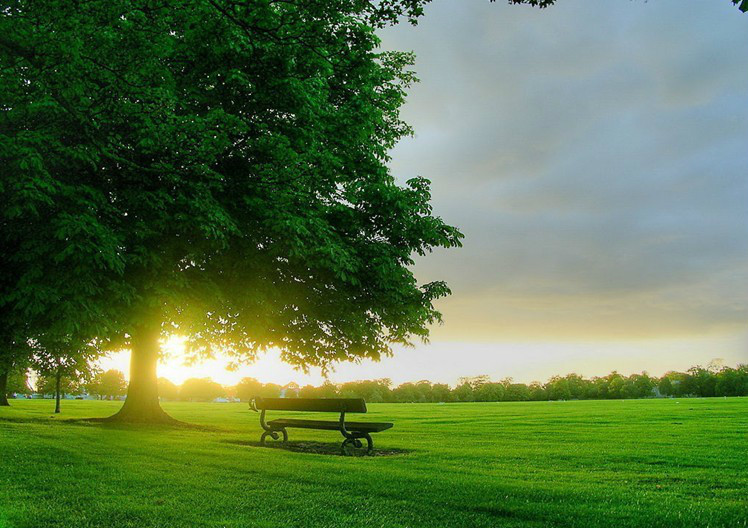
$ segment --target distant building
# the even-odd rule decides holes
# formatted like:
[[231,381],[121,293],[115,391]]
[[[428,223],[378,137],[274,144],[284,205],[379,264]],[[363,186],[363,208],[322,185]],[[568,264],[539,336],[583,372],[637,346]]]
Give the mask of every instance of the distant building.
[[291,382],[281,388],[280,395],[281,398],[298,398],[299,396],[300,387],[295,382]]

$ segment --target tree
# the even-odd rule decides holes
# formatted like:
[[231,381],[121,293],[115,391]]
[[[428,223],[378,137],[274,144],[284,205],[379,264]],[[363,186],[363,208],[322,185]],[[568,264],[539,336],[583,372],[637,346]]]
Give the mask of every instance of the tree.
[[454,397],[457,401],[462,402],[469,402],[474,401],[474,391],[472,385],[467,381],[463,379],[463,381],[457,385],[453,392]]
[[677,397],[687,396],[693,393],[693,384],[690,375],[686,373],[671,371],[669,371],[661,378],[659,386],[668,391],[666,394]]
[[24,368],[22,369],[16,369],[8,374],[6,390],[8,394],[22,394],[26,395],[32,392],[29,386],[28,371]]
[[674,392],[672,383],[669,377],[664,376],[658,381],[657,385],[659,392],[664,396],[672,396]]
[[263,384],[254,378],[246,377],[240,380],[235,389],[237,397],[244,402],[250,401],[253,397],[261,395]]
[[[0,356],[0,406],[9,406],[8,395],[18,392],[25,393],[23,389],[25,386],[27,389],[26,378],[26,369],[18,366],[18,358],[8,354],[4,357]],[[22,384],[19,377],[22,377],[23,381]]]
[[[73,378],[60,376],[59,381],[57,375],[54,371],[37,373],[35,388],[36,386],[36,393],[46,396],[48,395],[57,400],[58,391],[61,398],[69,394],[76,394],[80,392],[81,388],[81,384]],[[59,382],[59,390],[58,387],[58,380]]]
[[540,401],[547,400],[548,398],[545,388],[543,384],[537,381],[532,381],[528,388],[529,392],[529,396],[530,400],[535,401]]
[[15,351],[11,349],[4,353],[0,352],[0,406],[10,406],[7,395],[14,392],[12,379],[14,372],[18,372],[20,369],[18,365],[19,360],[25,360],[25,358],[19,356],[14,353]]
[[31,359],[32,368],[41,376],[44,391],[49,390],[48,382],[53,380],[54,386],[52,392],[55,396],[55,413],[61,413],[60,401],[63,394],[77,390],[78,384],[90,378],[93,374],[91,361],[100,355],[100,351],[93,345],[77,343],[69,336],[61,337],[62,338],[45,335],[35,338],[33,345],[33,355]]
[[180,400],[206,402],[211,401],[217,398],[225,395],[225,391],[223,387],[209,378],[192,378],[185,381],[180,388],[179,393]]
[[317,397],[328,398],[336,398],[339,394],[338,386],[328,380],[326,380],[320,388],[318,392],[319,396]]
[[501,401],[504,395],[505,389],[503,384],[496,382],[486,382],[475,388],[474,393],[475,401],[482,402],[496,402]]
[[405,403],[413,403],[425,401],[421,399],[422,395],[418,389],[415,383],[404,383],[396,387],[392,392],[392,397],[396,402]]
[[[509,4],[527,4],[541,8],[549,7],[554,4],[557,0],[509,0]],[[748,12],[748,0],[730,0],[733,4],[737,6],[743,13]],[[491,0],[489,1],[493,2],[496,0]]]
[[27,370],[18,370],[9,374],[6,390],[7,390],[7,394],[12,395],[16,394],[27,395],[32,393],[31,389],[29,385],[29,380]]
[[380,402],[389,401],[394,393],[390,388],[393,382],[388,378],[381,378],[383,379],[368,380],[348,382],[341,385],[339,391],[341,397],[354,398],[363,398],[369,402]]
[[[0,275],[0,323],[0,406],[10,406],[7,395],[16,392],[23,392],[18,385],[19,380],[15,377],[22,373],[24,378],[23,387],[27,387],[25,380],[31,350],[26,339],[26,324],[18,319],[16,314],[3,301],[2,291],[7,291],[12,281],[12,267],[6,267],[3,261],[3,271]],[[1,248],[0,253],[5,258],[4,252]]]
[[[351,2],[347,0],[229,3],[208,0],[184,0],[177,9],[167,4],[142,5],[124,0],[51,1],[42,3],[14,2],[0,20],[0,90],[5,118],[0,142],[7,185],[1,189],[6,239],[19,249],[10,256],[21,272],[13,307],[58,336],[70,331],[131,349],[130,383],[126,402],[116,418],[127,421],[169,421],[158,404],[156,365],[162,336],[174,330],[189,336],[193,352],[209,354],[217,348],[249,362],[265,347],[278,347],[287,363],[303,368],[392,354],[392,346],[428,336],[428,326],[441,318],[432,301],[450,292],[442,281],[419,285],[412,274],[413,255],[460,244],[461,233],[431,214],[429,182],[420,177],[398,186],[387,167],[388,150],[411,130],[398,116],[407,88],[413,81],[411,54],[379,51],[375,29],[420,16],[424,1]],[[46,315],[52,306],[60,313],[54,325]]]
[[567,378],[559,376],[552,376],[546,385],[548,397],[551,400],[568,400],[572,398],[572,395]]
[[530,388],[527,385],[519,383],[511,383],[505,386],[504,401],[525,401],[530,400],[531,394]]
[[653,390],[656,384],[656,380],[649,376],[647,372],[643,372],[640,374],[634,374],[629,378],[632,382],[634,386],[634,393],[636,398],[642,398],[651,397],[653,394]]
[[713,371],[708,368],[704,368],[700,366],[689,368],[691,391],[696,395],[702,397],[710,397],[715,395],[717,377]]
[[127,384],[123,373],[119,370],[111,369],[104,372],[99,372],[84,386],[89,394],[110,399],[116,398],[126,394]]
[[157,380],[159,398],[162,400],[174,401],[179,399],[179,389],[174,383],[169,380],[162,377]]
[[269,398],[276,397],[280,397],[281,388],[278,384],[268,383],[267,384],[263,384],[262,389],[260,396]]
[[436,402],[449,402],[453,401],[452,393],[448,385],[436,383],[431,388],[431,401]]

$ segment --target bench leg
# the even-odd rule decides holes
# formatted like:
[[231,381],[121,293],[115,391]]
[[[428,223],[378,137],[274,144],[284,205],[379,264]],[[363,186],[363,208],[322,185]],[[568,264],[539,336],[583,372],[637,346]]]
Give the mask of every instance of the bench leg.
[[284,428],[276,430],[266,431],[262,433],[260,441],[261,445],[265,445],[266,438],[269,436],[274,440],[278,440],[282,434],[283,439],[281,443],[286,443],[288,439],[288,435],[286,429]]
[[342,454],[350,456],[360,453],[363,446],[361,439],[365,439],[367,443],[365,454],[370,455],[373,453],[373,441],[371,437],[367,432],[346,438],[341,445],[341,450]]

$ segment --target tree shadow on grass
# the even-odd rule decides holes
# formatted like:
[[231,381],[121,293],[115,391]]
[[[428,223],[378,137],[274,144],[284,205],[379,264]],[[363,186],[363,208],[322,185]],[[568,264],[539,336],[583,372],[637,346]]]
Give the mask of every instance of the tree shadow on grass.
[[[340,444],[334,443],[326,443],[311,441],[289,441],[285,443],[277,442],[268,442],[264,445],[257,441],[252,441],[236,439],[226,439],[221,442],[235,445],[271,449],[275,449],[299,453],[335,456],[349,456],[342,453]],[[382,449],[375,447],[373,453],[365,456],[372,457],[381,457],[402,456],[412,452],[404,449],[392,448]],[[357,456],[363,456],[363,452],[362,454]]]
[[62,420],[54,420],[54,417],[43,417],[37,416],[33,417],[19,416],[5,416],[0,418],[0,423],[19,423],[17,424],[26,423],[34,424],[55,423],[60,423]]
[[51,416],[16,416],[0,417],[0,423],[5,422],[7,423],[51,425],[67,425],[87,427],[99,427],[109,429],[132,430],[138,429],[163,430],[184,430],[206,432],[227,432],[227,430],[212,426],[208,426],[188,423],[174,420],[173,422],[165,423],[149,423],[127,422],[112,421],[107,418],[74,418]]
[[174,420],[166,422],[148,422],[126,421],[112,420],[110,416],[105,418],[88,418],[70,419],[66,421],[69,423],[80,423],[81,425],[98,426],[103,428],[128,430],[141,429],[177,430],[206,432],[227,432],[227,430],[218,427],[196,424]]

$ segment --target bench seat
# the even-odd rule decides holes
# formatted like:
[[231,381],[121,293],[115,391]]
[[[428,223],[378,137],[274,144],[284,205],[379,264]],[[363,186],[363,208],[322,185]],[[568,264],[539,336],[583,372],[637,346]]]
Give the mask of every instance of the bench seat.
[[[271,428],[300,428],[337,431],[340,430],[340,421],[325,421],[319,420],[297,419],[280,418],[266,422]],[[345,427],[347,431],[367,433],[380,432],[389,429],[393,427],[393,423],[379,422],[353,422],[345,421]]]

